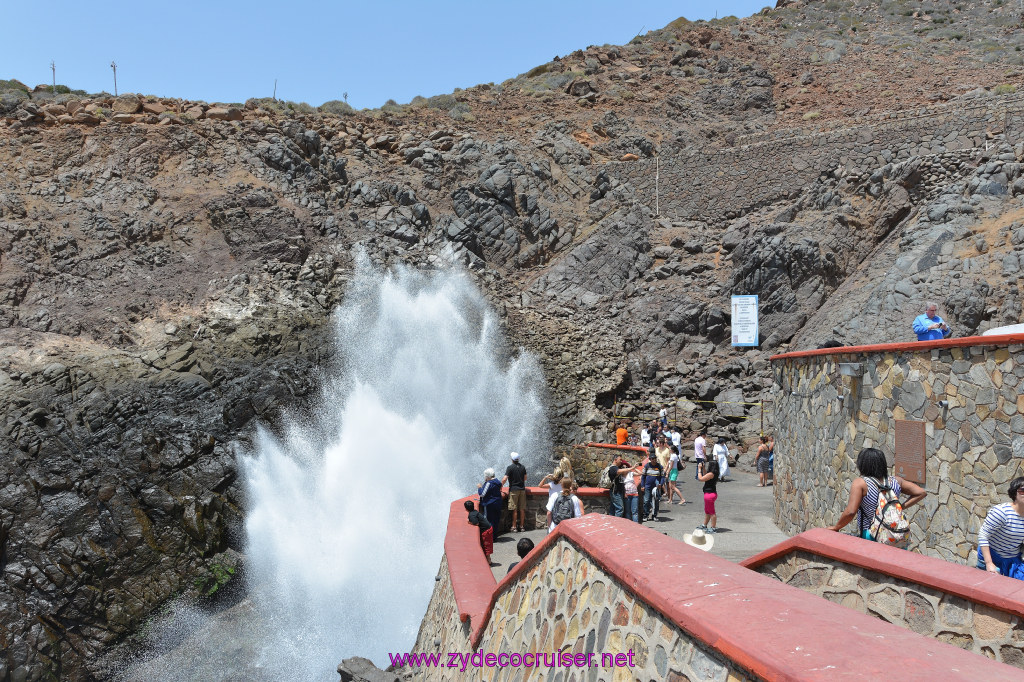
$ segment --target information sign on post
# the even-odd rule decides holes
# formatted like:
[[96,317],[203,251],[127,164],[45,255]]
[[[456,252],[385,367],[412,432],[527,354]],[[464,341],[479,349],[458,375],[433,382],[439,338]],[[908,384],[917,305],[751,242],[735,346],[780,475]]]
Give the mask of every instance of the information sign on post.
[[731,326],[732,346],[749,347],[758,347],[759,326],[758,321],[758,295],[734,295],[731,299]]

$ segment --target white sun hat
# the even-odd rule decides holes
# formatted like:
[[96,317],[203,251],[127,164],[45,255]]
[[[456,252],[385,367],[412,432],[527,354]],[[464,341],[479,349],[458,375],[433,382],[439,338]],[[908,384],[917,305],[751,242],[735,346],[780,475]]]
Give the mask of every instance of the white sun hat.
[[691,534],[684,534],[683,539],[685,543],[705,551],[709,551],[713,546],[715,538],[713,535],[706,534],[703,529],[698,528]]

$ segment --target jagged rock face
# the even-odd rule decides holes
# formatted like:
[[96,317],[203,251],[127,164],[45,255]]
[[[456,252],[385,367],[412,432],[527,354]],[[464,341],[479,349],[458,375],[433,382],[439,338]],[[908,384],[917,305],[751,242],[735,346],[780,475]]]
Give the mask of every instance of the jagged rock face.
[[[378,264],[467,268],[502,316],[512,343],[538,354],[552,388],[550,412],[556,445],[608,437],[613,414],[639,421],[665,403],[682,430],[709,427],[741,439],[757,435],[759,411],[741,404],[769,397],[769,354],[835,339],[850,344],[910,339],[909,322],[927,298],[938,300],[958,336],[1022,319],[1018,287],[1024,231],[1020,97],[974,92],[926,115],[909,109],[983,86],[1009,91],[1020,78],[1006,76],[1014,35],[1000,33],[1008,8],[995,8],[974,30],[998,32],[1002,49],[948,57],[934,40],[896,69],[872,42],[917,38],[918,21],[873,3],[853,3],[843,26],[819,3],[807,2],[745,20],[669,27],[634,45],[581,50],[500,87],[480,86],[451,97],[451,111],[430,108],[352,116],[284,115],[250,102],[243,109],[150,98],[89,99],[0,91],[0,522],[0,677],[86,679],[98,673],[91,660],[105,645],[137,627],[157,604],[176,593],[209,593],[238,561],[238,524],[244,511],[230,443],[250,436],[255,420],[272,425],[282,409],[307,406],[319,369],[333,357],[327,318],[342,295],[357,247]],[[729,294],[760,295],[762,347],[741,352],[729,346]],[[960,21],[937,3],[925,15]],[[883,70],[889,94],[871,80]]]

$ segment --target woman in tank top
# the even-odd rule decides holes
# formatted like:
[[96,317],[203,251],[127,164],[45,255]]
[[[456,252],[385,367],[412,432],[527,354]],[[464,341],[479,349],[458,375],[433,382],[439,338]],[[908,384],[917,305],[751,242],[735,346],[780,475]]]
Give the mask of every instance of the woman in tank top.
[[839,520],[831,529],[835,531],[845,528],[856,516],[858,520],[857,535],[864,538],[870,528],[877,508],[880,483],[885,483],[892,488],[897,497],[905,494],[910,496],[902,505],[904,510],[925,499],[926,493],[919,485],[896,476],[888,476],[888,467],[884,453],[877,448],[865,448],[858,455],[856,465],[862,477],[855,479],[851,487],[849,501]]

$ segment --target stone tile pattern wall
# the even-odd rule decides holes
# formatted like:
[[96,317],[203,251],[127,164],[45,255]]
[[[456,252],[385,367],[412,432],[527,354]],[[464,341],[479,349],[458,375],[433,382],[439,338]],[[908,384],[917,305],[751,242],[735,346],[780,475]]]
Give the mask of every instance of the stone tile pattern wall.
[[825,172],[841,169],[848,175],[866,174],[891,162],[985,147],[988,133],[1002,133],[1011,145],[1024,137],[1024,96],[1009,95],[941,105],[882,117],[868,117],[847,128],[814,132],[795,130],[752,137],[753,143],[722,149],[702,148],[676,154],[662,153],[657,170],[655,159],[610,164],[607,170],[622,182],[628,182],[651,209],[655,206],[656,182],[660,214],[674,218],[711,220],[729,218],[794,194]]
[[[910,549],[960,563],[973,563],[978,531],[990,506],[1005,501],[1009,481],[1024,473],[1024,395],[1020,395],[1024,371],[1024,346],[977,345],[947,348],[774,358],[774,378],[778,393],[774,404],[777,429],[775,475],[775,523],[789,535],[834,524],[846,505],[852,480],[858,477],[854,460],[863,447],[880,447],[893,464],[896,419],[921,420],[926,422],[926,500],[906,512],[911,523]],[[840,376],[839,363],[860,363],[865,372],[859,377]],[[949,401],[945,410],[938,402]]]
[[888,622],[1019,668],[1024,668],[1024,625],[1017,616],[931,588],[896,579],[871,570],[850,565],[837,560],[804,552],[794,552],[776,560],[765,564],[757,569],[762,574],[771,576],[785,583],[860,612],[870,614]]
[[[688,634],[630,592],[564,537],[559,540],[523,575],[500,592],[478,648],[485,653],[550,653],[563,650],[575,653],[596,653],[597,668],[485,668],[458,679],[517,680],[558,680],[562,682],[589,680],[713,680],[719,682],[740,682],[761,678],[751,677]],[[458,624],[452,589],[443,585],[448,577],[442,562],[442,580],[435,589],[415,647],[416,652],[471,652],[467,631]],[[601,653],[624,653],[633,650],[636,667],[600,668]],[[435,680],[450,679],[448,671],[425,671],[414,679]]]
[[[525,522],[528,530],[543,528],[546,522],[546,506],[548,497],[546,489],[534,488],[528,488]],[[606,513],[609,503],[606,490],[594,490],[592,491],[582,491],[578,496],[583,506],[584,514],[595,513]],[[507,533],[511,529],[512,515],[507,508],[507,498],[503,508],[500,527],[502,533]]]
[[[448,567],[447,557],[443,555],[436,579],[435,587],[419,630],[413,652],[431,653],[436,652],[471,652],[470,633],[471,624],[468,619],[464,622],[459,620],[459,613]],[[421,678],[419,670],[415,679],[444,679],[441,668],[436,677]]]
[[643,460],[644,453],[633,450],[618,451],[612,448],[602,447],[588,447],[584,445],[574,445],[567,453],[574,468],[578,481],[584,481],[589,485],[597,485],[600,480],[603,470],[610,466],[616,456],[622,452],[631,463],[636,464]]

